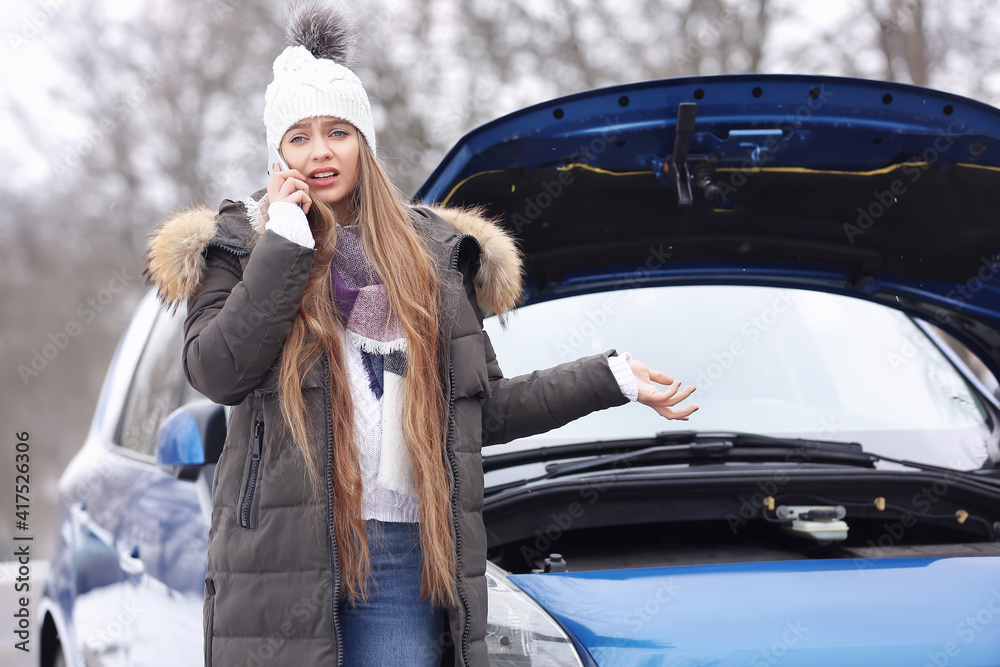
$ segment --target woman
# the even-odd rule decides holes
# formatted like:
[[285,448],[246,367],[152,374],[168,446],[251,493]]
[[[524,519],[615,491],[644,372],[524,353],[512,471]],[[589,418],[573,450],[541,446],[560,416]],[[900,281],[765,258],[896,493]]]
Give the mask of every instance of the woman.
[[[514,242],[500,226],[474,211],[408,206],[379,165],[369,100],[360,81],[345,64],[353,37],[341,14],[314,4],[292,15],[287,31],[291,45],[276,58],[263,112],[268,144],[288,165],[276,164],[266,188],[240,203],[226,200],[218,212],[197,207],[163,222],[150,238],[146,274],[168,306],[187,301],[183,365],[192,386],[216,402],[232,405],[226,443],[215,472],[204,613],[206,665],[486,665],[486,537],[482,519],[481,447],[548,430],[594,411],[638,399],[669,419],[686,419],[698,406],[675,407],[695,389],[680,390],[670,377],[611,350],[526,376],[504,379],[482,326],[483,313],[505,314],[521,295],[521,264]],[[673,385],[662,392],[651,381]]]

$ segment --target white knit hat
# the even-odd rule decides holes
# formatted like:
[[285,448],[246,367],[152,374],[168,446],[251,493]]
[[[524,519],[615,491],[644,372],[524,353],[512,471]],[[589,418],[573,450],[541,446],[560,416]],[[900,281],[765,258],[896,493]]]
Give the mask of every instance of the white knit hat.
[[376,150],[376,137],[369,98],[359,78],[347,65],[351,61],[357,37],[353,16],[344,7],[317,2],[302,5],[288,17],[285,36],[290,44],[273,62],[274,79],[267,87],[265,94],[264,120],[268,145],[278,150],[282,138],[289,127],[301,120],[316,116],[332,116],[348,121],[360,131],[374,154]]

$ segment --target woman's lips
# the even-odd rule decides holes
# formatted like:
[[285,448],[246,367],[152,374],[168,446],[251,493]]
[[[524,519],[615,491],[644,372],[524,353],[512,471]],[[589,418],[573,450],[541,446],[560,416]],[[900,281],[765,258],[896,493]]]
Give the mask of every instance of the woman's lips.
[[339,174],[333,171],[326,171],[324,172],[317,172],[309,178],[314,184],[321,187],[331,185],[334,183]]

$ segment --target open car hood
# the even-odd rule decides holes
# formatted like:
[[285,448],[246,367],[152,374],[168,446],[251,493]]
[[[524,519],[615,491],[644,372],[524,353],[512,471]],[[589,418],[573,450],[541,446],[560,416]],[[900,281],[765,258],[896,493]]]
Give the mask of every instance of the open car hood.
[[511,579],[559,620],[599,665],[632,666],[659,665],[723,667],[741,665],[872,665],[893,666],[935,664],[951,667],[994,664],[1000,652],[1000,583],[997,579],[998,556],[964,558],[844,559],[682,566],[587,572],[510,575]]
[[461,139],[415,195],[417,201],[483,206],[516,233],[526,254],[527,303],[580,292],[654,284],[760,284],[830,291],[882,302],[927,319],[962,340],[1000,376],[1000,215],[992,197],[1000,190],[1000,110],[966,98],[914,86],[847,78],[791,75],[728,75],[658,80],[587,91],[529,107],[479,127]]

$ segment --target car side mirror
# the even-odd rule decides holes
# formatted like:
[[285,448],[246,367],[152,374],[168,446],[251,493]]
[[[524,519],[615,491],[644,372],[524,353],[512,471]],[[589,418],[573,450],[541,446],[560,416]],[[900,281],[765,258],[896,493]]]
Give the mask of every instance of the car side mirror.
[[196,479],[203,465],[217,463],[225,441],[227,428],[224,407],[209,400],[205,399],[189,403],[175,410],[163,420],[158,430],[155,454],[156,463],[179,478]]

